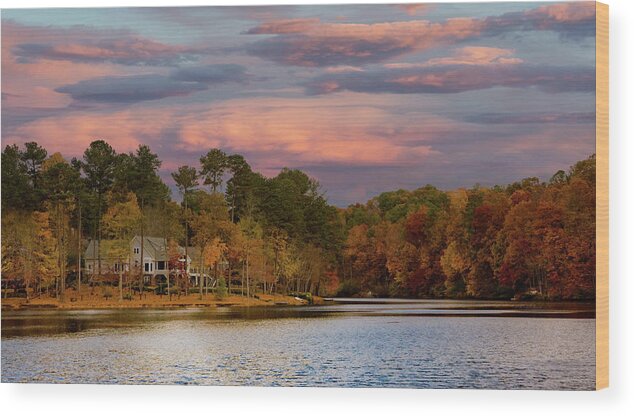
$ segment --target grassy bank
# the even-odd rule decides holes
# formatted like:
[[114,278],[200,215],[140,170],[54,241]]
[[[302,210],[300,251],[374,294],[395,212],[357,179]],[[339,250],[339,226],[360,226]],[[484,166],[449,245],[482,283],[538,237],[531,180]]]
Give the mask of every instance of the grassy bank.
[[293,305],[306,305],[307,301],[290,296],[275,294],[266,294],[258,293],[250,298],[237,295],[227,296],[221,299],[212,294],[203,295],[202,300],[198,294],[180,295],[157,295],[153,293],[145,293],[141,296],[137,295],[128,300],[119,300],[118,293],[100,288],[91,289],[87,287],[79,293],[71,288],[65,292],[65,301],[63,302],[51,296],[45,295],[28,300],[24,298],[6,298],[1,300],[2,309],[8,310],[23,309],[110,309],[133,308],[169,308],[192,307],[230,307]]

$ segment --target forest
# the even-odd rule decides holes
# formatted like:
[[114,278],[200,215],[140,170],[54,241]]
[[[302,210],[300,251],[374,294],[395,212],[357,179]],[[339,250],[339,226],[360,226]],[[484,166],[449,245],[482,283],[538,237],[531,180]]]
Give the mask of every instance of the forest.
[[[50,153],[35,142],[6,146],[2,152],[2,288],[23,287],[26,295],[45,292],[62,300],[67,289],[86,285],[143,286],[143,273],[139,270],[120,271],[112,283],[106,283],[85,272],[77,279],[82,254],[91,239],[99,242],[100,256],[123,259],[129,255],[129,241],[136,235],[162,237],[169,244],[169,267],[178,273],[179,246],[199,249],[201,268],[214,275],[223,291],[239,284],[247,297],[259,293],[306,293],[323,296],[504,299],[594,299],[595,287],[595,155],[555,174],[546,183],[531,177],[508,185],[443,191],[429,184],[418,189],[385,192],[368,201],[341,208],[330,205],[318,181],[299,170],[284,168],[273,178],[254,171],[243,156],[211,148],[192,166],[181,166],[171,174],[180,195],[173,195],[160,176],[161,159],[145,144],[131,153],[117,153],[105,140],[95,140],[80,157],[67,160],[59,153]],[[172,281],[174,291],[191,290],[187,282]],[[219,272],[218,263],[228,264],[227,270]]]

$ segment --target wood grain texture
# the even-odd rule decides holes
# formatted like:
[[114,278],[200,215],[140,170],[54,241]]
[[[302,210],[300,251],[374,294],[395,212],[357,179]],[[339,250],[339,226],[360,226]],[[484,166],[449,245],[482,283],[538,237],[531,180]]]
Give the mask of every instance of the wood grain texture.
[[596,163],[597,186],[596,193],[596,337],[596,389],[601,389],[609,386],[609,208],[609,82],[609,12],[608,5],[596,2]]

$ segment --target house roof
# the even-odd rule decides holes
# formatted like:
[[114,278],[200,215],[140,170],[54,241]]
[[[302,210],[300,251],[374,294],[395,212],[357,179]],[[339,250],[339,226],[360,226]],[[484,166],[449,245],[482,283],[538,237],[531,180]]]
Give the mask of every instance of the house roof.
[[[159,261],[163,261],[167,260],[167,250],[166,241],[164,238],[154,237],[144,237],[143,240],[144,242],[143,246],[144,256],[152,257],[154,259]],[[140,247],[141,241],[140,236],[135,236],[133,240],[139,242],[135,245]]]
[[[88,244],[87,248],[84,254],[84,259],[87,260],[93,260],[98,258],[99,248],[99,242],[96,240],[90,240]],[[104,259],[108,257],[102,253],[101,258]]]

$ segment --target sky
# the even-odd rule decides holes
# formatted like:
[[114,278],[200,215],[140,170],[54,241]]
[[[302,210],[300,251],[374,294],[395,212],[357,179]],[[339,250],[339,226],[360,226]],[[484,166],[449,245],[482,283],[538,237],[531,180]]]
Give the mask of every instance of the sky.
[[35,142],[68,158],[81,156],[92,140],[104,139],[119,152],[132,152],[141,144],[147,144],[162,159],[161,175],[179,199],[169,172],[184,164],[198,166],[200,156],[212,148],[242,154],[256,171],[273,177],[284,167],[301,169],[319,181],[329,202],[342,207],[369,199],[385,191],[416,188],[429,184],[444,190],[509,183],[534,175],[544,180],[595,152],[595,7],[593,2],[478,3],[230,7],[4,9],[2,15],[2,145]]

